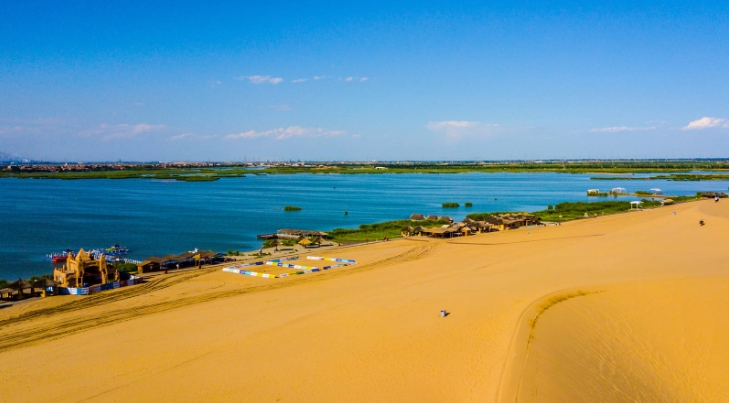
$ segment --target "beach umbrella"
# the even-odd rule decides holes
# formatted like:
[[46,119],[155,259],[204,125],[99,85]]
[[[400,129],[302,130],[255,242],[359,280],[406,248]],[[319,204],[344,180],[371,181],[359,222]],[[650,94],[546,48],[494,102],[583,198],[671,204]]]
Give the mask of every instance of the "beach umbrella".
[[407,226],[403,228],[402,227],[402,232],[413,232],[413,230],[414,230],[412,226]]
[[304,246],[308,245],[312,243],[309,239],[305,238],[303,238],[297,243],[300,245]]

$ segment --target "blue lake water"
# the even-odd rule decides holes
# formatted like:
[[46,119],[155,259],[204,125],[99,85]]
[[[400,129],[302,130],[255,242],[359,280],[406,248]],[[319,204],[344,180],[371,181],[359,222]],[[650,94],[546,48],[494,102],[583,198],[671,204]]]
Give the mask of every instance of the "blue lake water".
[[[414,213],[444,215],[460,220],[471,212],[494,211],[535,211],[563,201],[598,201],[606,198],[587,198],[586,189],[595,188],[605,191],[619,186],[631,191],[656,187],[671,195],[692,195],[699,191],[727,191],[729,181],[684,182],[615,180],[607,181],[589,181],[590,174],[525,173],[469,174],[391,174],[355,175],[323,174],[271,175],[224,179],[214,182],[168,182],[140,179],[118,180],[35,180],[7,178],[0,179],[0,278],[11,279],[52,272],[51,263],[43,259],[45,254],[66,249],[97,248],[120,244],[131,248],[130,258],[141,259],[153,255],[175,254],[196,248],[220,251],[258,249],[262,243],[255,238],[257,234],[274,232],[282,228],[329,230],[339,227],[355,227],[360,224],[407,218]],[[443,202],[459,202],[462,207],[455,209],[442,209]],[[304,210],[296,212],[283,212],[284,205],[298,205]],[[464,208],[464,202],[472,202],[474,207]]]

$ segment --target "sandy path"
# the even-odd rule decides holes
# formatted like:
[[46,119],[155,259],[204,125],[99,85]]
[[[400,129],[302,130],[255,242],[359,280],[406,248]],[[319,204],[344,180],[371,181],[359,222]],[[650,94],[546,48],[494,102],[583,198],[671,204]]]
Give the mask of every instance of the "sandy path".
[[[187,401],[411,401],[415,402],[510,401],[568,401],[570,389],[589,384],[597,388],[662,388],[665,383],[625,383],[608,379],[601,384],[589,376],[543,395],[532,393],[554,382],[543,368],[547,356],[561,378],[570,374],[551,341],[569,333],[583,344],[568,360],[600,363],[596,357],[609,351],[621,356],[633,351],[628,339],[661,349],[689,351],[702,342],[726,352],[714,333],[724,328],[694,326],[700,330],[686,335],[688,342],[666,342],[663,335],[676,329],[662,320],[652,320],[653,327],[634,327],[655,311],[646,298],[628,320],[622,311],[631,309],[630,298],[651,294],[641,289],[665,289],[655,284],[682,284],[680,278],[695,281],[693,288],[671,287],[660,296],[665,299],[678,295],[695,301],[695,310],[719,313],[705,307],[717,305],[710,296],[726,292],[728,270],[719,263],[727,261],[729,203],[702,202],[574,222],[560,226],[482,235],[450,241],[401,240],[363,247],[343,249],[333,255],[356,259],[360,264],[345,269],[275,280],[248,277],[217,271],[159,278],[122,297],[119,289],[100,300],[63,298],[49,307],[40,302],[36,309],[4,309],[0,318],[0,359],[7,364],[0,371],[0,394],[13,397],[12,401],[36,401],[51,397],[56,401],[148,401],[161,399]],[[568,325],[599,316],[613,325],[614,342],[603,345],[593,343],[595,319],[579,335]],[[702,363],[685,359],[690,353],[663,354],[664,365],[655,378]],[[716,382],[694,388],[697,393],[671,396],[723,396]],[[701,300],[690,296],[702,290],[700,278],[713,278],[714,293]],[[695,313],[684,310],[673,318],[679,323],[693,323]],[[614,367],[631,371],[634,360]],[[453,312],[446,318],[439,318],[440,308]],[[690,389],[696,378],[680,378]],[[589,294],[552,303],[575,293]],[[705,370],[719,377],[716,366]],[[580,301],[623,301],[587,304]],[[697,225],[700,218],[707,220],[706,227]]]

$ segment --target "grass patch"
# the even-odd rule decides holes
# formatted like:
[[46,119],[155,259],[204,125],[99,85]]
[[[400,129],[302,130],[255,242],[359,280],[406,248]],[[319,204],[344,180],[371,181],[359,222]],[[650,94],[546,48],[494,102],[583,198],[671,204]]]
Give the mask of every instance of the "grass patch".
[[590,216],[608,214],[613,214],[630,210],[630,203],[626,201],[605,201],[603,202],[565,202],[557,204],[551,209],[532,212],[544,221],[565,221],[583,218],[586,213]]
[[139,270],[136,264],[125,262],[118,262],[111,265],[114,267],[119,271],[122,272],[131,273],[135,273]]
[[590,193],[588,191],[587,196],[594,197],[605,197],[609,196],[609,193],[606,192]]
[[301,207],[295,206],[285,206],[284,209],[284,211],[301,211],[302,209]]
[[716,196],[720,198],[725,198],[729,197],[726,193],[722,192],[697,192],[696,197],[699,198],[713,198]]
[[729,174],[692,174],[676,173],[674,174],[664,174],[647,177],[631,177],[627,176],[609,177],[608,176],[602,177],[591,177],[590,180],[658,180],[681,181],[700,181],[723,180],[729,180]]
[[171,178],[179,181],[188,182],[209,182],[216,181],[220,179],[220,177],[216,176],[179,176]]
[[372,224],[362,224],[357,229],[338,228],[330,232],[332,239],[338,242],[343,242],[347,241],[352,242],[371,241],[386,238],[395,238],[400,237],[401,229],[407,226],[417,227],[422,226],[427,228],[438,227],[449,224],[446,220],[428,221],[422,221],[414,222],[410,220],[396,220]]

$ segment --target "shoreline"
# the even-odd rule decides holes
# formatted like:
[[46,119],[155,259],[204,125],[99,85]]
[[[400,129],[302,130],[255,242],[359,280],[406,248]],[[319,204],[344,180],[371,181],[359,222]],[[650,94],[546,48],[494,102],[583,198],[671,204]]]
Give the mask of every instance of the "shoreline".
[[[239,255],[231,255],[225,254],[226,259],[238,260],[239,257],[244,260],[248,259],[269,258],[273,257],[273,247],[267,247],[249,251],[239,252]],[[351,246],[356,246],[379,242],[379,240],[374,238],[370,242],[358,240],[350,241],[332,239],[331,241],[339,244],[340,248],[345,244]],[[421,223],[427,223],[427,220],[419,221],[415,220],[395,220],[369,224],[361,224],[351,230],[357,232],[363,225],[366,226],[391,223],[403,221],[408,221],[414,225]],[[592,216],[588,217],[579,216],[581,217],[564,218],[566,219],[557,218],[556,222],[563,223],[573,221],[596,218]],[[299,252],[292,252],[289,254],[302,253],[312,250],[318,250],[321,248],[304,248],[299,245],[292,246]],[[42,278],[49,274],[36,274],[24,280],[29,281],[35,278]],[[679,201],[674,205],[702,200],[698,197],[693,199]],[[632,195],[632,196],[645,198],[649,197],[666,198],[676,196],[664,196]],[[606,215],[611,215],[629,212],[634,212],[634,210],[608,212]],[[390,234],[387,239],[398,239],[403,238],[400,234]],[[258,256],[257,253],[260,249],[271,255],[263,256]],[[467,216],[481,215],[486,214],[497,214],[495,213],[482,212],[484,213],[472,213]],[[543,211],[529,212],[528,214],[548,213],[548,209]],[[585,203],[599,203],[606,202],[604,200]],[[136,271],[131,271],[128,274],[138,275]],[[279,250],[292,247],[290,245],[279,249]],[[332,248],[325,245],[326,251]],[[650,208],[656,208],[664,206],[651,206]],[[279,256],[286,255],[286,253],[274,255]],[[176,271],[181,269],[168,269]],[[350,230],[348,227],[343,230]],[[572,202],[563,202],[569,204]],[[550,223],[553,221],[544,221]],[[162,256],[164,253],[158,255]],[[613,201],[607,200],[609,202]]]

